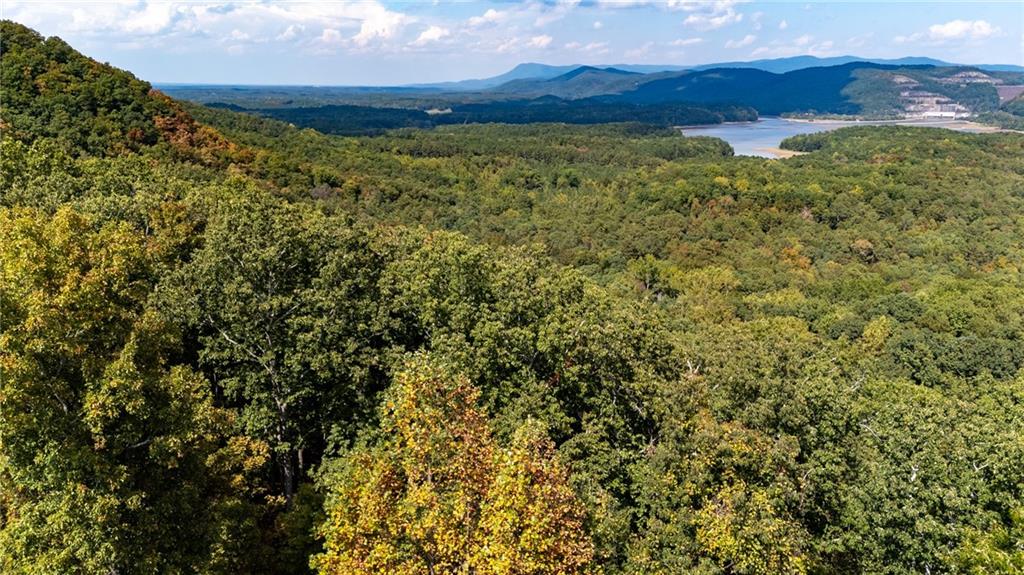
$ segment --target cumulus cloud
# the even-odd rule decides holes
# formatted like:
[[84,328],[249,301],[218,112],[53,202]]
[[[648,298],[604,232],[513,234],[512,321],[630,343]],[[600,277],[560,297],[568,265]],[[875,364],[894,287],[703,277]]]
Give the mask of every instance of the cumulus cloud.
[[702,39],[704,38],[694,37],[693,38],[677,39],[670,42],[669,41],[669,45],[675,47],[682,47],[689,46],[701,43],[705,40]]
[[423,46],[440,40],[451,35],[451,31],[445,28],[435,25],[431,25],[418,36],[419,37],[410,44],[414,46]]
[[935,40],[941,40],[962,39],[966,38],[973,39],[979,39],[991,37],[1000,33],[1000,29],[983,20],[968,21],[964,20],[955,20],[942,24],[930,25],[928,33],[929,37]]
[[898,44],[921,42],[939,44],[956,41],[977,41],[1001,35],[1002,29],[984,20],[961,20],[960,19],[930,26],[926,32],[919,32],[904,36],[897,36],[892,40]]
[[277,35],[275,39],[279,41],[290,41],[295,39],[304,33],[305,27],[300,24],[290,24],[284,31]]
[[706,2],[686,2],[679,0],[670,0],[669,4],[680,8],[691,13],[684,19],[683,25],[700,30],[713,30],[742,21],[744,15],[737,11],[735,7],[738,2],[734,0],[721,0]]
[[599,30],[603,28],[603,23],[600,21],[594,21],[592,26],[595,30]]
[[151,0],[122,2],[39,2],[23,3],[5,2],[5,16],[27,24],[70,36],[114,38],[116,42],[158,46],[170,43],[202,49],[200,42],[186,43],[184,39],[206,38],[236,41],[303,41],[309,46],[326,43],[360,48],[375,42],[395,38],[414,18],[404,13],[389,9],[376,0],[358,0],[323,2],[277,2],[218,1],[170,2]]
[[752,44],[756,41],[757,37],[754,35],[749,34],[738,40],[729,40],[725,43],[725,47],[731,49],[740,48],[748,46]]
[[404,14],[390,11],[380,6],[373,9],[361,22],[359,31],[351,40],[358,46],[365,46],[375,39],[389,39],[394,37],[404,25],[412,20]]
[[786,30],[789,26],[787,20],[783,20],[779,23],[778,28],[780,30]]
[[342,34],[339,30],[329,28],[325,28],[322,32],[319,38],[320,41],[330,44],[335,43],[339,43],[343,42],[344,38]]
[[165,3],[149,2],[143,6],[141,10],[130,14],[120,24],[123,29],[129,32],[135,32],[143,34],[150,34],[159,32],[167,28],[173,21],[176,15],[176,10],[175,6]]
[[550,45],[553,40],[552,36],[546,35],[538,35],[533,37],[527,42],[527,46],[533,48],[538,48],[543,49]]
[[684,25],[701,30],[712,30],[742,21],[744,15],[736,10],[736,6],[745,0],[597,0],[597,6],[610,9],[617,9],[641,7],[654,7],[672,11],[683,11],[691,13],[684,19]]
[[467,24],[472,27],[477,27],[499,23],[505,21],[509,15],[509,11],[500,11],[492,8],[485,11],[482,15],[468,18]]

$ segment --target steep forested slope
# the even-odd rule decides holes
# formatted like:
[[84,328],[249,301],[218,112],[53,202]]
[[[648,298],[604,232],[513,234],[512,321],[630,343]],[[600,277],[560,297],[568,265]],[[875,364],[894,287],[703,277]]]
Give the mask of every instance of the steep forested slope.
[[[466,125],[343,139],[249,115],[177,104],[123,73],[4,21],[0,113],[0,571],[7,573],[709,573],[1018,573],[1024,501],[1024,245],[1024,137],[1014,134],[973,135],[911,128],[857,128],[793,139],[786,146],[811,153],[782,162],[734,157],[725,143],[643,125]],[[37,90],[54,73],[71,90]]]

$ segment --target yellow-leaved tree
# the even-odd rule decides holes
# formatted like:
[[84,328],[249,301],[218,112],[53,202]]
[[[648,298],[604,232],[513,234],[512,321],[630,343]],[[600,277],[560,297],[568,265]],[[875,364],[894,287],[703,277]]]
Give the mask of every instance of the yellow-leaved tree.
[[482,507],[478,536],[480,543],[474,558],[475,572],[480,575],[501,575],[564,574],[585,572],[593,557],[593,546],[584,529],[584,513],[569,483],[567,469],[557,461],[554,444],[539,425],[528,423],[517,431],[511,447],[499,455],[495,477]]
[[451,369],[422,354],[412,357],[395,381],[382,408],[379,440],[348,455],[327,476],[329,517],[319,531],[325,540],[325,552],[313,558],[312,565],[323,575],[357,574],[433,575],[463,573],[524,574],[571,574],[587,572],[593,553],[592,544],[583,527],[584,513],[569,484],[567,470],[557,461],[552,443],[536,425],[529,424],[518,432],[509,450],[496,447],[486,417],[477,406],[479,391],[464,377],[455,375]]

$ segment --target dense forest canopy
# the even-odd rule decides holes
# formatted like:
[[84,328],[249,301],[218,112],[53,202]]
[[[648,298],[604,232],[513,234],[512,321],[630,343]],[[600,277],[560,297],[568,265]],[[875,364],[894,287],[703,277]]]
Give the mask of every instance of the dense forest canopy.
[[0,567],[3,573],[356,573],[633,574],[1020,573],[1024,557],[1024,136],[899,127],[860,127],[791,138],[783,146],[808,153],[782,162],[735,156],[727,144],[637,122],[604,124],[454,125],[341,138],[267,118],[174,101],[130,74],[90,60],[61,42],[5,20],[0,29]]
[[575,124],[598,124],[624,122],[636,122],[663,127],[719,124],[725,122],[756,120],[758,116],[754,109],[744,106],[713,104],[665,103],[641,105],[615,101],[588,100],[565,100],[555,97],[542,97],[537,99],[487,103],[457,104],[442,110],[425,111],[397,108],[343,105],[248,110],[229,104],[215,106],[252,112],[325,133],[340,135],[356,135],[379,134],[389,129],[402,128],[427,128],[438,126],[481,123],[530,124],[548,122]]

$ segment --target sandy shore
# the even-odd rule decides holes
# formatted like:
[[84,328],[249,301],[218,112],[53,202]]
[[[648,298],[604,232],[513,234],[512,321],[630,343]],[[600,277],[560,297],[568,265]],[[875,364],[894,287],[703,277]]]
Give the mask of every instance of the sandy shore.
[[808,118],[784,118],[789,121],[841,127],[865,125],[897,125],[942,128],[974,133],[991,133],[1009,131],[998,127],[979,123],[967,120],[921,119],[914,118],[893,120],[865,120],[861,121],[851,120],[818,119]]
[[783,149],[776,147],[760,147],[755,149],[757,152],[772,155],[776,159],[783,159],[805,154],[804,152]]

